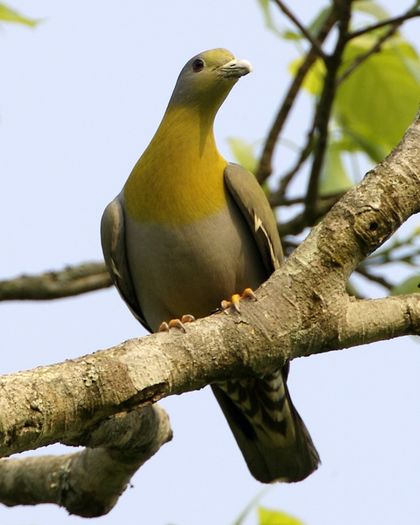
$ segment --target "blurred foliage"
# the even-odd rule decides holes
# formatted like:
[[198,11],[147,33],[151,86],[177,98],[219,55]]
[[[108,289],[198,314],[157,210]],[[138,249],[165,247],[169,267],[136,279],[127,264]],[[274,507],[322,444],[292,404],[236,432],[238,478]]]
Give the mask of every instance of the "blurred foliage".
[[232,525],[243,525],[245,520],[255,508],[257,516],[257,525],[304,525],[304,523],[298,519],[282,511],[270,509],[261,506],[257,507],[256,506],[261,497],[266,491],[265,489],[254,497],[241,513],[237,520]]
[[353,186],[353,182],[349,177],[345,168],[342,157],[342,142],[331,141],[327,150],[321,173],[319,191],[320,195],[329,195],[346,191]]
[[0,22],[9,22],[22,24],[31,27],[38,25],[38,21],[25,16],[19,13],[13,9],[4,4],[0,3]]
[[[336,195],[351,188],[357,178],[362,176],[357,164],[358,157],[364,156],[372,166],[383,160],[398,143],[416,115],[420,100],[420,57],[418,51],[397,29],[390,35],[390,25],[385,25],[349,39],[345,48],[337,77],[337,86],[329,128],[329,137],[319,181],[319,196]],[[414,228],[411,234],[400,240],[396,234],[392,241],[365,261],[366,267],[380,270],[389,262],[409,264],[412,270],[419,265],[420,248],[417,242],[420,238],[420,231]],[[353,4],[351,31],[362,30],[390,18],[390,14],[379,3],[369,0],[355,0]],[[274,3],[267,0],[257,0],[261,7],[266,27],[285,41],[302,44],[306,43],[306,37],[297,30],[280,28]],[[319,57],[313,64],[301,85],[312,99],[314,108],[319,100],[323,88],[326,69],[324,61]],[[258,157],[254,146],[238,138],[230,138],[229,143],[235,159],[251,171],[257,166]],[[388,287],[391,294],[420,292],[418,275],[398,278],[403,279],[401,283],[390,282]],[[306,29],[315,37],[331,13],[331,5],[319,11]],[[289,67],[291,74],[295,75],[305,58],[302,47],[297,47],[302,56],[292,61]],[[305,172],[301,164],[296,174],[297,178],[303,173],[301,188],[305,183]],[[396,281],[401,272],[388,272]],[[350,166],[356,174],[356,178],[348,173]],[[375,50],[379,40],[387,37]],[[414,7],[419,8],[420,0]],[[307,159],[312,160],[312,152]],[[284,144],[285,138],[280,139]]]
[[[360,65],[346,78],[339,84],[333,108],[333,123],[346,141],[341,142],[342,151],[359,151],[366,154],[373,162],[380,162],[399,141],[414,118],[418,109],[420,88],[420,58],[414,47],[400,36],[396,35],[384,43],[380,52],[374,53]],[[385,31],[381,29],[352,39],[346,47],[340,69],[339,76],[359,57],[370,50],[375,45],[379,34]],[[322,88],[325,71],[325,64],[318,59],[306,77],[304,87],[315,97],[319,96]],[[297,70],[303,59],[298,59],[290,65],[293,74]]]
[[271,0],[257,0],[260,6],[262,11],[265,24],[268,29],[278,36],[283,37],[284,35],[283,31],[279,30],[275,24],[271,9]]
[[[376,162],[381,161],[401,139],[405,131],[415,117],[419,105],[420,82],[419,74],[420,68],[419,56],[413,47],[401,37],[395,36],[384,44],[381,52],[373,54],[340,84],[334,106],[334,116],[342,131],[343,136],[353,139],[356,145]],[[346,48],[342,68],[343,70],[358,57],[373,47],[378,37],[377,31],[373,34],[366,34],[354,39]]]
[[256,148],[254,144],[246,142],[245,140],[237,138],[229,138],[228,143],[234,157],[239,164],[251,172],[255,172],[257,165],[258,159],[255,150]]
[[304,525],[302,521],[285,513],[264,508],[260,507],[258,510],[258,525]]
[[378,21],[380,21],[389,18],[389,13],[382,6],[375,2],[370,0],[360,0],[353,3],[353,9],[357,11],[366,13],[366,14],[370,15]]
[[391,293],[393,295],[410,294],[415,293],[420,293],[420,273],[411,277],[410,277],[392,288]]

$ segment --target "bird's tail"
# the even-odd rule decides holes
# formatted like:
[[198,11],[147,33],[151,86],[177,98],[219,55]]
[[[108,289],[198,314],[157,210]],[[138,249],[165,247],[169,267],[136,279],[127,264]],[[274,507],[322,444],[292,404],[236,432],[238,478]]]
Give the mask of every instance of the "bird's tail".
[[249,468],[253,476],[261,482],[268,483],[275,481],[295,482],[304,479],[318,467],[320,459],[305,425],[293,405],[286,384],[288,365],[283,369],[264,377],[230,381],[211,386],[221,407]]

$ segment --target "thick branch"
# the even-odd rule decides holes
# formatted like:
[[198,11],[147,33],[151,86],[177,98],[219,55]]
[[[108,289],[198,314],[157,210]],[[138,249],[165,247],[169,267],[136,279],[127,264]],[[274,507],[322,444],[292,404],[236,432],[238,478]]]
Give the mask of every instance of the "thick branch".
[[83,443],[90,447],[80,452],[58,456],[42,456],[0,460],[0,501],[7,506],[53,503],[66,508],[70,513],[86,517],[100,516],[110,511],[116,503],[134,473],[143,464],[165,443],[171,439],[172,435],[167,415],[161,408],[156,406],[134,410],[125,414],[118,414],[105,421],[84,436],[72,437],[79,444]]
[[349,303],[346,316],[339,325],[339,338],[342,348],[352,347],[355,340],[359,344],[366,344],[386,339],[390,339],[400,335],[410,327],[409,331],[411,334],[420,335],[420,294],[413,294],[404,296],[388,297],[384,299],[366,300],[359,300],[355,299]]
[[60,271],[52,271],[33,276],[23,275],[13,279],[0,281],[0,301],[13,300],[45,300],[54,299],[72,296],[108,287],[112,285],[111,279],[109,274],[103,263],[87,263],[76,266],[69,266]]
[[[188,325],[187,333],[156,334],[139,340],[132,340],[113,348],[60,364],[1,377],[0,382],[0,454],[6,454],[69,439],[91,428],[92,424],[111,414],[135,407],[150,404],[163,397],[200,388],[211,382],[258,373],[263,374],[278,368],[287,359],[396,336],[420,333],[420,295],[385,299],[381,301],[354,302],[344,291],[349,276],[367,255],[382,244],[408,217],[420,210],[420,118],[416,119],[402,142],[386,160],[366,176],[360,185],[348,192],[316,227],[282,267],[258,291],[258,302],[243,303],[241,314],[215,315]],[[361,329],[361,320],[366,319],[367,308],[378,316]]]

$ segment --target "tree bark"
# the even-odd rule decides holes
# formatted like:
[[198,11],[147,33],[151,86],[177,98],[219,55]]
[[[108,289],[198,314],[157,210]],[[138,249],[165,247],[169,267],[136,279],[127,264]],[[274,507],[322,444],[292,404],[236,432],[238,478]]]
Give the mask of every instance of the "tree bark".
[[[156,334],[140,339],[133,339],[115,347],[62,363],[0,377],[0,454],[5,455],[57,442],[86,445],[86,435],[102,420],[113,414],[148,406],[165,396],[194,390],[216,381],[253,374],[264,374],[278,368],[288,359],[338,349],[409,334],[420,334],[420,294],[371,300],[359,300],[348,296],[345,290],[348,278],[360,262],[394,233],[401,224],[420,209],[420,118],[418,115],[402,141],[389,156],[338,202],[286,262],[257,292],[257,302],[243,301],[240,312],[219,313],[188,325],[185,334],[178,331]],[[0,498],[10,504],[10,499],[0,488]]]

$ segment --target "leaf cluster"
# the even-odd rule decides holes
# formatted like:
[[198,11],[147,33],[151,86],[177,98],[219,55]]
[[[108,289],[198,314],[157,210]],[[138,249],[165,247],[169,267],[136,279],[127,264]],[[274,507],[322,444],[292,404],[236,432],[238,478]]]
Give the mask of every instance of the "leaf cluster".
[[[282,1],[258,0],[267,28],[280,38],[297,47],[300,56],[289,63],[289,71],[292,77],[291,85],[284,97],[277,116],[264,141],[258,140],[250,143],[236,137],[229,139],[229,145],[237,161],[256,174],[263,186],[274,209],[288,208],[287,212],[280,211],[279,216],[290,216],[290,209],[296,212],[289,221],[278,224],[287,253],[291,253],[311,226],[324,215],[342,194],[359,182],[361,168],[367,171],[375,164],[382,161],[396,145],[418,110],[420,87],[420,59],[418,51],[401,33],[400,26],[407,20],[420,16],[419,1],[415,2],[409,10],[394,18],[378,3],[364,0],[350,2],[346,21],[335,3],[321,10],[308,26],[304,27]],[[413,228],[387,245],[364,262],[357,273],[371,283],[393,294],[419,291],[420,275],[416,269],[420,253],[419,229]],[[282,157],[274,155],[276,147],[291,144],[290,138],[282,134],[284,124],[297,102],[297,94],[303,90],[314,108],[300,147],[293,146],[295,159],[291,167],[282,172]],[[285,14],[294,27],[285,29],[278,25],[275,5]],[[389,272],[389,260],[405,266],[405,270]],[[336,41],[333,53],[327,54],[323,45],[326,40],[330,48],[334,37]],[[353,294],[363,296],[356,282],[352,282]]]

